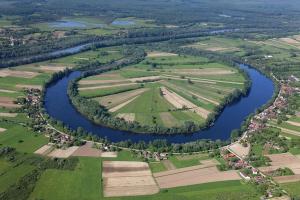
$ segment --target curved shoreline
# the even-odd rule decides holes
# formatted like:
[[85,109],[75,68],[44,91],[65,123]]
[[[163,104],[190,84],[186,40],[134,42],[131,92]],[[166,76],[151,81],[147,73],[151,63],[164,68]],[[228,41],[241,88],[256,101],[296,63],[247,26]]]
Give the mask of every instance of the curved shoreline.
[[238,101],[230,105],[226,106],[220,116],[210,128],[187,135],[179,134],[181,135],[163,135],[141,134],[136,134],[123,131],[119,131],[94,124],[79,113],[77,111],[70,102],[67,93],[68,82],[80,76],[80,72],[73,72],[67,76],[64,77],[52,85],[48,87],[45,93],[45,108],[49,115],[54,118],[61,121],[75,131],[79,127],[83,128],[87,131],[104,138],[105,136],[109,141],[116,142],[130,140],[133,142],[143,141],[147,142],[159,139],[164,139],[171,143],[184,143],[202,139],[219,140],[227,140],[230,136],[232,130],[239,129],[241,124],[250,114],[255,112],[255,110],[266,104],[273,96],[275,88],[274,84],[271,79],[268,78],[257,70],[245,65],[240,65],[241,68],[247,71],[252,81],[252,85],[247,96],[243,97]]
[[[232,93],[225,97],[223,101],[217,106],[215,108],[210,117],[203,125],[195,124],[194,130],[185,130],[185,126],[178,127],[174,129],[168,128],[161,126],[153,127],[149,130],[143,125],[138,126],[140,127],[135,127],[134,124],[127,123],[126,121],[122,121],[122,123],[118,124],[115,123],[107,124],[106,121],[117,120],[110,115],[106,120],[94,120],[94,116],[95,110],[89,110],[85,112],[81,109],[82,102],[93,104],[96,103],[86,98],[80,96],[78,90],[77,82],[81,80],[82,78],[86,78],[88,76],[81,76],[70,83],[68,87],[68,93],[70,100],[77,111],[82,115],[93,123],[97,125],[102,126],[116,130],[124,131],[129,132],[136,134],[142,134],[171,135],[186,134],[190,134],[204,130],[209,129],[227,106],[232,104],[238,101],[243,97],[247,96],[248,92],[251,87],[251,81],[249,76],[247,72],[238,67],[238,63],[235,66],[245,78],[244,85],[243,89],[237,89],[237,95],[233,95]],[[96,108],[96,112],[103,112],[102,111],[99,105],[99,111]],[[94,74],[88,75],[89,76],[104,72],[99,72]],[[79,104],[75,102],[81,102]]]

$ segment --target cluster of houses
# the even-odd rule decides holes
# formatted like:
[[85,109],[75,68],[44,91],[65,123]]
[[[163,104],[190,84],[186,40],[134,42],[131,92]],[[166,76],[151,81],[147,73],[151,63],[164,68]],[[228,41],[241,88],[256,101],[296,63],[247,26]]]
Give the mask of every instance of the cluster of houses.
[[266,194],[267,195],[263,197],[263,199],[273,197],[276,187],[274,188],[272,183],[270,181],[264,174],[260,173],[258,169],[252,166],[246,161],[239,158],[234,154],[225,149],[221,150],[221,155],[231,169],[240,170],[239,173],[242,178],[246,181],[250,181],[257,185],[268,185],[268,189]]
[[140,151],[139,150],[138,155],[141,157],[145,159],[149,160],[153,159],[157,161],[166,160],[168,159],[169,155],[168,153],[163,153],[153,152],[147,151],[143,150],[145,151]]
[[225,149],[221,151],[221,155],[226,162],[227,162],[227,166],[231,169],[235,169],[235,170],[244,168],[249,164],[245,161],[240,159],[234,154]]
[[26,91],[25,91],[27,95],[26,98],[26,102],[30,103],[32,105],[39,105],[41,98],[41,91],[40,89],[30,88],[31,89],[26,89]]
[[271,119],[276,119],[278,115],[279,113],[280,115],[281,109],[282,109],[286,108],[288,104],[288,99],[286,98],[296,92],[295,88],[292,87],[286,84],[283,84],[281,87],[280,91],[278,96],[271,106],[266,109],[262,112],[256,115],[255,116],[250,122],[248,129],[248,132],[252,132],[260,130],[264,128],[265,128],[265,122]]
[[63,134],[56,131],[50,128],[47,129],[48,133],[47,135],[49,138],[49,142],[55,145],[60,148],[61,147],[65,147],[63,146],[69,147],[67,146],[72,146],[73,142],[74,142],[74,138],[73,137],[66,134]]

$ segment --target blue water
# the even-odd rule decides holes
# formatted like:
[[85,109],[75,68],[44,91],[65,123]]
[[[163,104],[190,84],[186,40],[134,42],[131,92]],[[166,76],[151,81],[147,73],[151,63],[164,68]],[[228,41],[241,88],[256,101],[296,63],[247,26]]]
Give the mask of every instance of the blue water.
[[223,140],[227,140],[230,136],[232,130],[238,129],[243,121],[249,114],[254,113],[256,109],[268,102],[272,97],[275,88],[272,81],[258,71],[245,65],[240,65],[241,68],[247,71],[252,81],[252,86],[247,96],[243,97],[239,100],[226,107],[217,119],[212,127],[205,130],[195,132],[195,133],[187,135],[180,134],[176,135],[159,135],[128,133],[130,132],[116,130],[98,125],[94,124],[79,113],[76,110],[70,102],[67,93],[67,88],[69,81],[74,79],[80,76],[81,72],[74,72],[55,83],[46,90],[45,101],[45,108],[50,116],[63,122],[74,130],[79,127],[83,127],[87,131],[102,137],[107,137],[111,142],[116,142],[129,139],[136,142],[142,140],[146,142],[156,139],[165,139],[173,143],[183,143],[193,141],[200,139]]
[[110,24],[120,26],[126,26],[135,25],[135,21],[131,20],[115,20]]
[[103,24],[99,24],[86,22],[77,21],[67,20],[59,20],[61,21],[52,22],[48,23],[48,26],[52,28],[86,28],[87,26],[98,27],[99,27],[99,28],[104,26]]

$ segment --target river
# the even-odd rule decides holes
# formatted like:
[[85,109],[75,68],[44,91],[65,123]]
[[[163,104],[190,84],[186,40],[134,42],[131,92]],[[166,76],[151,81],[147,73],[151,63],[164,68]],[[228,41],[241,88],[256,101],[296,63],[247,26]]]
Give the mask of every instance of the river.
[[234,102],[227,106],[219,116],[215,122],[214,125],[207,129],[198,131],[194,133],[190,134],[165,135],[145,134],[139,134],[116,130],[98,125],[94,124],[78,112],[71,103],[67,94],[67,89],[69,81],[73,80],[81,75],[81,72],[77,71],[73,72],[69,75],[59,80],[47,88],[45,96],[45,106],[46,110],[50,116],[62,122],[75,130],[79,127],[85,128],[85,130],[101,137],[106,137],[113,142],[117,142],[130,139],[130,140],[135,142],[142,141],[148,142],[157,139],[165,139],[169,142],[174,143],[183,143],[201,139],[222,140],[226,140],[230,138],[231,131],[240,127],[244,119],[252,113],[254,113],[256,109],[267,103],[271,99],[275,89],[274,83],[267,77],[255,69],[246,65],[240,64],[240,68],[245,70],[249,75],[252,81],[252,85],[247,96],[241,97],[240,100]]

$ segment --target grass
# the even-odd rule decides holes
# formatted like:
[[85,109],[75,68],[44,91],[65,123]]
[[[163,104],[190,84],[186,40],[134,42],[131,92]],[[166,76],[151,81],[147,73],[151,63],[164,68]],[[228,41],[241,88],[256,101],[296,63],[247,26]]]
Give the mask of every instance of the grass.
[[10,163],[3,160],[0,160],[0,193],[5,191],[10,186],[14,184],[22,177],[34,169],[36,167],[29,165],[25,164],[17,165],[19,166],[14,166]]
[[165,171],[167,170],[163,163],[159,162],[150,162],[149,165],[152,172],[153,173],[155,173]]
[[[141,124],[150,126],[159,125],[163,127],[169,127],[182,126],[188,120],[200,125],[205,124],[205,119],[196,113],[178,110],[165,99],[160,93],[160,87],[164,86],[175,92],[180,96],[198,106],[212,113],[218,102],[220,102],[235,89],[241,89],[243,86],[244,78],[236,69],[223,64],[208,60],[207,58],[191,56],[180,56],[153,57],[149,57],[137,64],[111,72],[105,73],[101,76],[93,76],[85,78],[84,80],[102,80],[108,77],[118,80],[129,81],[128,79],[133,78],[154,76],[161,75],[160,81],[154,82],[144,82],[143,86],[150,89],[117,111],[113,113],[113,117],[119,113],[135,113],[135,120]],[[132,87],[110,87],[110,88],[90,90],[80,90],[80,95],[87,97],[100,97],[122,92],[133,89]],[[234,74],[225,74],[201,75],[201,73],[196,75],[190,74],[183,76],[174,71],[174,69],[181,70],[190,69],[195,70],[199,69],[216,70],[220,69],[234,71]],[[173,119],[174,123],[169,123],[170,119]],[[208,80],[219,81],[212,83]],[[104,76],[109,73],[111,76]],[[192,82],[187,81],[191,78]],[[168,118],[167,113],[171,114]],[[181,81],[180,77],[183,77]],[[170,78],[166,77],[173,76]]]
[[54,200],[63,199],[74,199],[87,200],[100,199],[102,194],[101,187],[101,160],[93,158],[80,158],[78,165],[74,171],[62,170],[49,169],[44,172],[41,177],[38,181],[34,190],[30,196],[29,200],[40,199]]
[[152,199],[159,200],[204,200],[202,199],[209,200],[214,200],[218,199],[227,200],[241,200],[239,199],[250,200],[259,199],[259,195],[256,191],[254,187],[248,184],[245,184],[239,181],[226,181],[222,182],[219,182],[188,186],[175,188],[164,190],[157,194],[149,196],[126,197],[114,198],[108,198],[114,200],[141,200],[139,199],[148,200]]
[[295,197],[300,198],[300,189],[299,191],[300,186],[300,182],[294,182],[290,183],[287,183],[281,184],[281,187],[289,193],[292,197],[297,198]]
[[48,143],[48,138],[41,134],[34,133],[26,128],[20,125],[16,124],[10,124],[2,122],[1,121],[0,126],[0,127],[8,129],[4,132],[0,133],[0,146],[8,146],[16,148],[19,152],[33,153],[36,150],[42,146]]
[[174,164],[176,168],[181,168],[193,166],[201,164],[201,160],[204,160],[209,159],[208,155],[206,154],[202,154],[198,155],[191,155],[181,156],[183,155],[176,156],[172,156],[170,157],[170,161]]
[[93,50],[65,57],[53,60],[48,63],[51,64],[69,64],[74,65],[78,64],[85,63],[88,61],[97,61],[101,63],[104,63],[109,62],[113,60],[117,60],[122,58],[123,56],[121,53],[119,48],[105,48],[101,49]]
[[299,155],[300,153],[300,148],[290,148],[289,151],[291,153],[294,155]]
[[130,86],[125,86],[110,88],[97,89],[89,90],[80,90],[80,95],[88,98],[92,98],[106,96],[119,93],[125,92],[141,88],[141,85],[134,85]]
[[39,75],[33,78],[29,78],[11,77],[4,77],[0,78],[0,87],[1,89],[16,90],[22,90],[19,88],[14,87],[18,84],[31,85],[42,85],[50,78],[50,74],[42,73],[44,74],[39,74]]

